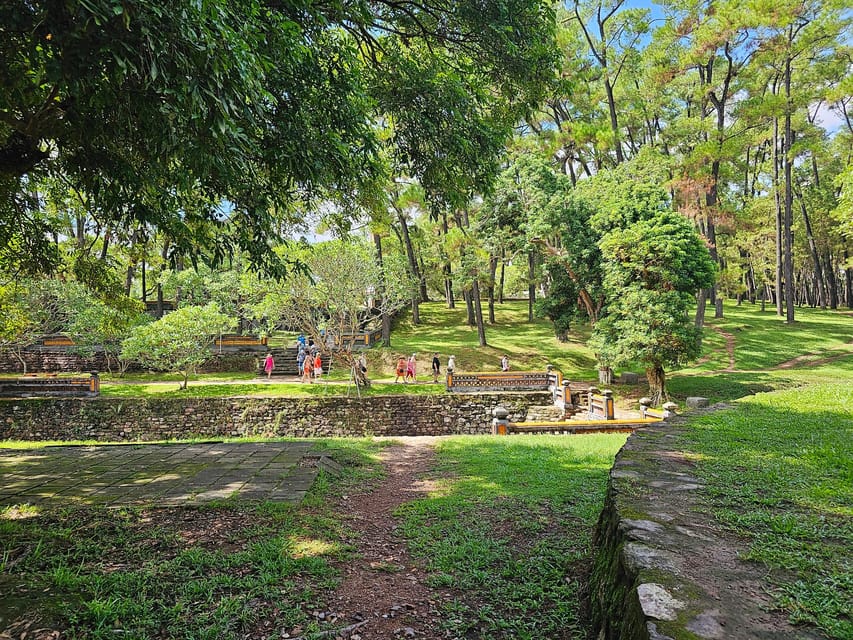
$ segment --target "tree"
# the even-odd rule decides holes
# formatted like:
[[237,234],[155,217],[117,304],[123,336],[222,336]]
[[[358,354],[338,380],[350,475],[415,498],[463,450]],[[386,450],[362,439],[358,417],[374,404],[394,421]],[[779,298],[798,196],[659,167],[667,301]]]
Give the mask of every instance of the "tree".
[[[0,5],[0,215],[0,253],[26,245],[33,259],[48,256],[54,222],[43,215],[46,181],[61,180],[85,197],[86,210],[117,236],[143,223],[169,236],[169,258],[222,260],[239,247],[257,267],[279,274],[284,268],[269,243],[302,218],[304,205],[323,200],[346,200],[351,194],[371,189],[383,171],[378,152],[387,143],[405,174],[419,180],[435,198],[449,200],[487,180],[512,126],[539,98],[554,69],[553,16],[550,4],[537,0],[463,1],[307,3],[292,0],[263,4],[252,0],[177,1],[166,8],[156,0],[127,3],[105,0],[72,3],[14,0]],[[373,123],[383,119],[393,127],[387,138]]]
[[216,337],[230,329],[233,323],[232,319],[221,313],[215,304],[211,303],[205,306],[186,307],[170,313],[155,321],[135,328],[130,336],[122,342],[121,358],[126,361],[132,360],[151,370],[178,372],[184,376],[179,389],[186,389],[189,375],[214,356],[210,348]]
[[352,336],[368,327],[371,321],[393,313],[406,305],[417,294],[418,284],[408,273],[405,258],[398,254],[397,259],[385,258],[381,268],[367,246],[350,238],[300,248],[299,260],[306,265],[306,273],[293,274],[285,281],[267,283],[267,293],[261,301],[253,306],[255,317],[275,326],[282,324],[311,338],[327,362],[333,357],[354,373],[357,386],[367,386],[370,382],[358,366]]
[[604,365],[608,366],[634,362],[645,364],[652,399],[658,404],[665,393],[665,367],[683,363],[699,354],[699,331],[689,317],[695,291],[712,283],[715,276],[715,266],[703,242],[687,220],[670,210],[652,211],[647,217],[608,232],[599,243],[604,261],[604,286],[608,297],[607,315],[596,323],[590,344]]

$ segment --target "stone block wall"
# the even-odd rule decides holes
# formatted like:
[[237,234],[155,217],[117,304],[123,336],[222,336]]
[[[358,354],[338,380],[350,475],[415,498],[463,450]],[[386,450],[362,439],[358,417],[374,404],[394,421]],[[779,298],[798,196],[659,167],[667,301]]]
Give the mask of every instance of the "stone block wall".
[[[595,532],[595,558],[590,583],[591,613],[594,637],[600,640],[817,640],[817,633],[790,625],[784,614],[769,611],[770,602],[765,593],[767,569],[740,559],[747,550],[741,540],[721,530],[709,512],[702,482],[695,474],[695,462],[679,450],[680,433],[689,417],[677,417],[634,432],[617,456],[610,477],[605,504]],[[700,409],[689,415],[696,416],[714,409]]]
[[[107,366],[105,353],[101,350],[97,350],[90,354],[84,355],[67,348],[32,347],[21,352],[21,356],[26,363],[28,373],[76,373],[93,371],[106,372],[111,368]],[[226,351],[216,354],[200,371],[207,373],[215,373],[231,371],[244,372],[257,372],[259,365],[259,359],[263,357],[263,352],[248,351]],[[15,355],[3,351],[0,355],[0,374],[22,374],[24,370],[20,361]],[[128,371],[142,371],[139,367],[132,367]],[[113,361],[112,366],[113,370],[117,370],[117,366]]]
[[130,399],[102,398],[34,399],[0,400],[0,440],[55,440],[146,441],[194,437],[267,436],[322,437],[476,434],[491,433],[492,408],[500,404],[510,411],[512,420],[524,420],[529,405],[541,404],[551,398],[547,392],[422,396],[371,396],[360,399],[336,397],[310,398],[242,398]]

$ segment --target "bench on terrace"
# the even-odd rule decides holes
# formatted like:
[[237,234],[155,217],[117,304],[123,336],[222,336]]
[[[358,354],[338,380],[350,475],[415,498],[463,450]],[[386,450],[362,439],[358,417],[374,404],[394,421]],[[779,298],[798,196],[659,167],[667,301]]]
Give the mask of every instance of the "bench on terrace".
[[91,397],[98,396],[100,392],[100,380],[97,373],[93,373],[88,376],[64,377],[53,375],[28,375],[14,379],[0,379],[0,397]]
[[267,338],[249,335],[225,334],[214,340],[214,347],[218,349],[261,349],[267,347]]

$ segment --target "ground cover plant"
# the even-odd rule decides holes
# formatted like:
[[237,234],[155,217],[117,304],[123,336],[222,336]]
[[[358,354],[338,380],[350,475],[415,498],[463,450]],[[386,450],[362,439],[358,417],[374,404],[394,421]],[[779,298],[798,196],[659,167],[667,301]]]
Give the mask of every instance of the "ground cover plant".
[[338,480],[322,474],[300,508],[285,504],[224,502],[197,508],[159,509],[155,507],[110,509],[97,507],[46,509],[24,506],[0,509],[0,593],[16,595],[0,599],[0,632],[35,634],[35,629],[63,629],[67,638],[207,638],[214,639],[270,637],[301,628],[310,633],[323,625],[311,615],[340,578],[332,562],[348,557],[352,550],[343,540],[340,520],[326,505],[325,499],[336,492],[377,477],[379,468],[374,455],[384,444],[365,440],[328,440],[317,444],[344,465],[344,476]]
[[615,454],[626,438],[621,434],[599,434],[571,437],[547,436],[515,436],[511,438],[459,437],[443,440],[437,445],[439,461],[435,474],[440,488],[429,497],[402,506],[397,513],[403,518],[401,528],[414,554],[424,560],[433,585],[451,589],[457,598],[445,606],[445,625],[453,637],[532,639],[585,637],[582,604],[590,560],[591,532],[603,504],[607,476]]
[[745,539],[748,549],[743,558],[766,565],[776,606],[787,612],[792,622],[816,624],[829,638],[853,639],[853,531],[853,391],[849,373],[845,382],[815,384],[800,388],[761,394],[739,401],[735,408],[690,421],[682,444],[697,460],[699,473],[706,483],[709,505],[718,521]]

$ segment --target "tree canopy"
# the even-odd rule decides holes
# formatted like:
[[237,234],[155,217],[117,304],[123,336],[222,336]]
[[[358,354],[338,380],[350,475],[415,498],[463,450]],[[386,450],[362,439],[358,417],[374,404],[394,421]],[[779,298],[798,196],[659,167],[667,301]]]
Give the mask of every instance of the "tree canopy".
[[132,232],[139,225],[151,226],[170,237],[170,255],[221,259],[238,247],[257,265],[275,273],[284,266],[268,248],[282,232],[300,221],[306,203],[364,198],[386,165],[378,160],[381,147],[388,146],[398,168],[421,181],[434,202],[457,201],[486,184],[513,124],[536,105],[555,67],[551,4],[537,0],[385,2],[364,0],[346,3],[244,0],[181,1],[167,5],[154,1],[91,0],[77,3],[13,0],[0,6],[0,216],[0,254],[7,263],[27,261],[34,269],[48,269],[56,262],[49,248],[58,225],[42,213],[47,195],[44,182],[54,180],[78,194],[99,225]]

